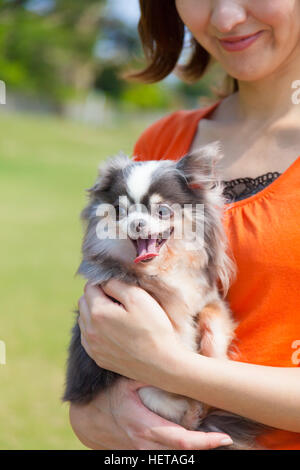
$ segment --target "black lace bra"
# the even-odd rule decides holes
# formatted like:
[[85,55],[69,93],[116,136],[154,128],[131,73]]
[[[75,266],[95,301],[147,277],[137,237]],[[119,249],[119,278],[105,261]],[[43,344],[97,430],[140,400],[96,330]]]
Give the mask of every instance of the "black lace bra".
[[270,172],[263,175],[253,178],[247,177],[243,178],[239,178],[228,181],[223,181],[224,187],[223,193],[225,197],[227,203],[235,202],[249,197],[257,193],[266,187],[275,180],[275,179],[279,177],[281,173],[275,172]]

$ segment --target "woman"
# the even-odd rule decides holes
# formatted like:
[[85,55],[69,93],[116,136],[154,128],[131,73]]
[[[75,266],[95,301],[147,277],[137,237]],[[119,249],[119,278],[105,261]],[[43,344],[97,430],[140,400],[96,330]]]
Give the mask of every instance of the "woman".
[[[270,449],[300,449],[300,373],[297,347],[300,339],[300,239],[299,228],[300,206],[300,108],[292,98],[292,83],[300,78],[300,0],[167,0],[141,0],[142,17],[140,29],[150,66],[138,76],[146,81],[158,81],[173,70],[182,47],[183,27],[187,26],[194,38],[194,55],[183,73],[192,78],[200,77],[205,72],[210,56],[218,61],[234,81],[233,92],[220,102],[203,110],[174,113],[151,126],[137,142],[134,153],[137,159],[178,158],[188,151],[215,140],[220,140],[225,154],[222,164],[222,175],[227,184],[226,194],[234,197],[225,215],[224,222],[238,268],[238,276],[229,293],[228,300],[238,322],[237,337],[240,354],[237,360],[223,362],[188,352],[177,342],[172,327],[161,308],[149,294],[136,287],[129,287],[113,280],[104,288],[87,286],[79,302],[82,342],[88,353],[102,367],[113,370],[134,380],[122,381],[107,393],[102,393],[88,406],[71,406],[70,418],[74,431],[84,444],[95,449],[209,449],[230,443],[230,436],[214,433],[207,434],[188,431],[155,415],[143,407],[135,391],[151,378],[151,384],[184,395],[257,421],[277,429],[262,435],[261,444]],[[107,295],[118,299],[123,307],[111,301]]]

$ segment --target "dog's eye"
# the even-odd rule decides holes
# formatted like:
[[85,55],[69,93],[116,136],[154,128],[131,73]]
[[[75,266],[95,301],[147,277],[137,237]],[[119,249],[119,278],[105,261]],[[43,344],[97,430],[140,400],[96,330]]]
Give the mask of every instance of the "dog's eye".
[[117,220],[119,220],[123,218],[127,215],[127,209],[124,207],[120,205],[116,205],[115,208],[116,212],[116,216]]
[[157,213],[159,217],[159,218],[163,219],[167,219],[171,218],[173,214],[173,211],[168,205],[164,204],[160,204],[157,209]]

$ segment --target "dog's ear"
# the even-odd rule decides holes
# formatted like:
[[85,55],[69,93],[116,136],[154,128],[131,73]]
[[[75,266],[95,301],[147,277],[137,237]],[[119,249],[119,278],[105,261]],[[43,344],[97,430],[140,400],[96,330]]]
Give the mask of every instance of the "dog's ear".
[[99,165],[98,170],[98,176],[94,185],[86,190],[88,193],[92,194],[99,191],[106,191],[110,189],[111,183],[117,171],[125,169],[128,165],[132,163],[132,161],[128,156],[123,153],[121,153],[116,156],[111,157],[103,163]]
[[196,150],[184,156],[176,163],[176,168],[183,174],[190,188],[200,188],[209,185],[214,184],[218,176],[217,174],[216,167],[217,163],[222,159],[223,155],[221,151],[221,146],[219,141],[215,141]]

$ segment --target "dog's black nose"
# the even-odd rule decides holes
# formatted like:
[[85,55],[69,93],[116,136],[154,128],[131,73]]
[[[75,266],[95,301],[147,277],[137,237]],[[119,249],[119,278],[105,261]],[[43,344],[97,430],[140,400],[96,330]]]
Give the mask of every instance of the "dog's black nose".
[[138,234],[146,225],[146,221],[143,219],[137,219],[131,223],[131,229],[132,231],[136,231]]

